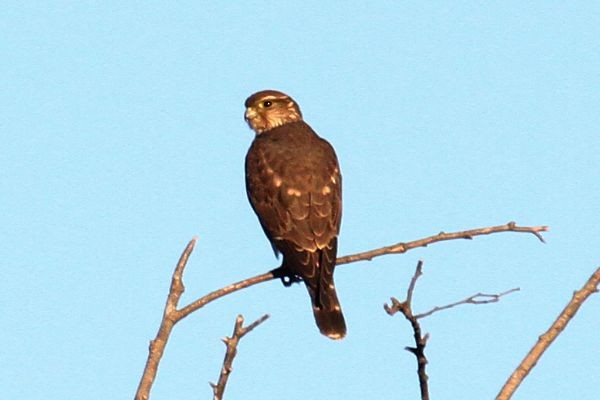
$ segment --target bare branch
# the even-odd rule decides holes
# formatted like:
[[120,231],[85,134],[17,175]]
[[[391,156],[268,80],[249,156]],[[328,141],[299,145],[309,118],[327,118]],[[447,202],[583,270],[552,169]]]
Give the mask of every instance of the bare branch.
[[539,337],[537,342],[508,379],[495,400],[506,400],[510,399],[518,387],[533,368],[546,350],[564,329],[590,295],[598,291],[598,286],[600,283],[600,267],[592,275],[581,289],[575,292],[571,300],[566,306],[548,330],[544,334]]
[[423,274],[422,271],[423,261],[419,260],[414,274],[411,280],[408,288],[407,291],[406,304],[407,302],[410,309],[412,306],[412,299],[417,280]]
[[501,297],[520,290],[520,288],[514,288],[507,291],[497,294],[490,294],[478,293],[462,300],[447,305],[441,306],[437,306],[430,310],[426,312],[415,315],[415,318],[418,319],[426,317],[431,315],[436,312],[448,309],[459,305],[466,304],[485,304],[497,302],[499,301]]
[[[458,239],[471,239],[475,236],[482,235],[487,235],[499,232],[521,232],[533,234],[543,242],[543,238],[540,233],[548,230],[547,226],[527,227],[518,227],[514,222],[510,222],[505,225],[483,228],[474,229],[460,232],[446,233],[442,232],[436,235],[413,241],[403,243],[403,242],[360,253],[345,256],[337,258],[336,265],[346,264],[360,261],[369,260],[387,254],[400,254],[419,247],[425,247],[430,244],[442,241]],[[179,311],[181,319],[193,312],[216,299],[245,288],[264,282],[278,278],[278,274],[279,268],[235,283],[214,291],[194,301]]]
[[413,334],[415,342],[415,347],[405,347],[405,350],[409,351],[416,357],[418,366],[418,375],[420,387],[421,400],[429,400],[428,381],[428,377],[426,373],[426,366],[428,362],[424,352],[429,335],[422,336],[420,324],[413,314],[411,303],[417,279],[422,275],[422,268],[423,262],[419,260],[414,274],[409,285],[407,292],[406,300],[401,302],[392,297],[391,300],[392,306],[384,304],[384,309],[389,315],[393,315],[397,312],[401,312],[411,325],[413,330]]
[[275,270],[273,270],[268,272],[234,283],[212,292],[196,300],[178,311],[178,316],[180,319],[185,317],[209,303],[217,299],[229,294],[254,285],[271,280],[276,278]]
[[237,353],[237,347],[240,339],[270,317],[267,313],[260,318],[249,325],[245,327],[243,325],[244,319],[242,315],[237,316],[233,332],[231,337],[226,337],[222,339],[226,346],[226,352],[220,374],[217,384],[212,383],[210,384],[213,389],[214,400],[221,400],[229,377],[232,370],[233,361]]
[[[150,342],[149,353],[145,368],[135,397],[136,400],[147,400],[165,347],[174,325],[182,319],[211,302],[217,299],[237,291],[254,285],[281,277],[281,268],[277,268],[265,273],[237,282],[212,292],[194,301],[183,308],[177,309],[179,300],[185,289],[182,276],[189,257],[197,240],[195,237],[188,244],[181,257],[173,274],[171,285],[161,324],[155,339]],[[457,239],[471,239],[475,236],[507,231],[531,233],[543,241],[540,233],[548,230],[547,226],[529,227],[518,227],[513,221],[507,224],[493,227],[483,228],[451,233],[442,232],[437,235],[409,242],[398,244],[338,258],[336,262],[339,265],[370,259],[387,254],[397,254],[404,253],[413,248],[423,247],[436,242]]]
[[519,232],[530,233],[536,236],[540,241],[545,242],[540,232],[544,232],[549,230],[548,226],[526,227],[518,227],[515,222],[510,222],[504,225],[483,228],[451,233],[440,232],[439,234],[421,239],[405,243],[401,242],[396,244],[352,255],[337,258],[336,265],[344,264],[364,260],[370,260],[376,257],[388,254],[401,254],[418,247],[425,247],[430,244],[437,242],[458,239],[473,239],[474,236],[485,235],[501,232]]
[[195,236],[188,244],[180,257],[172,277],[169,295],[168,295],[160,327],[154,340],[150,341],[148,358],[135,397],[136,400],[147,400],[156,375],[159,363],[163,355],[165,347],[173,327],[178,320],[176,317],[178,302],[185,289],[182,279],[182,275],[190,255],[197,241]]
[[417,280],[422,274],[423,261],[419,260],[414,274],[407,290],[406,300],[402,302],[393,297],[391,299],[391,305],[384,304],[384,309],[391,316],[400,311],[412,326],[416,347],[406,347],[405,349],[415,355],[418,365],[418,373],[421,395],[422,400],[429,400],[428,385],[428,377],[426,373],[426,369],[427,359],[424,352],[429,337],[429,333],[422,337],[421,328],[418,320],[439,311],[445,310],[463,304],[485,304],[499,301],[501,297],[519,290],[520,289],[516,288],[497,294],[488,294],[478,293],[467,298],[444,306],[435,307],[429,311],[419,314],[414,314],[412,308],[412,300]]

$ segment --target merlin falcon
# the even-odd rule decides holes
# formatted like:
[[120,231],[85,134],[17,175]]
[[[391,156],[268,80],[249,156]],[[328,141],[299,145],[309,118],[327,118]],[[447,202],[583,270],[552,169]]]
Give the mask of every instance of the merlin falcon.
[[245,102],[245,119],[256,135],[247,154],[245,162],[247,195],[264,231],[270,242],[276,255],[283,254],[283,261],[280,269],[282,281],[287,285],[300,280],[304,282],[309,293],[316,323],[321,333],[332,339],[342,339],[346,333],[346,325],[336,293],[333,278],[337,249],[337,239],[340,229],[342,205],[340,169],[334,149],[327,141],[318,136],[308,124],[304,122],[299,106],[291,97],[279,91],[265,90],[252,95]]

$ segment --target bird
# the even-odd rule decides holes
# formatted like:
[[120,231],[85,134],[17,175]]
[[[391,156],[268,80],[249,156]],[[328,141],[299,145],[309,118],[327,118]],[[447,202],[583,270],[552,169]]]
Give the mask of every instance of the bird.
[[252,94],[245,102],[245,119],[255,135],[245,159],[245,178],[248,199],[277,257],[283,255],[279,277],[286,286],[303,280],[311,299],[313,312],[316,324],[322,334],[334,340],[343,339],[346,334],[346,324],[337,295],[333,279],[342,211],[342,180],[338,160],[334,149],[329,142],[319,136],[303,119],[302,113],[296,101],[286,94],[275,90],[265,90]]

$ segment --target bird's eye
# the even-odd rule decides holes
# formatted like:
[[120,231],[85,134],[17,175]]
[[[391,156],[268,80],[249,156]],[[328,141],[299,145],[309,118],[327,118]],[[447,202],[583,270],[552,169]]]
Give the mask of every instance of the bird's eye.
[[267,108],[271,106],[272,106],[272,102],[267,100],[268,101],[264,101],[263,104],[264,107]]

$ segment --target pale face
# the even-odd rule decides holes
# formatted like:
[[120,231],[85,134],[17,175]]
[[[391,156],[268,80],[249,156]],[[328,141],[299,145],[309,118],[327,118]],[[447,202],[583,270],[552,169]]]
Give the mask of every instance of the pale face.
[[292,98],[283,93],[271,90],[256,93],[248,98],[246,101],[245,119],[251,128],[258,134],[288,123],[302,120],[302,115],[298,106]]

